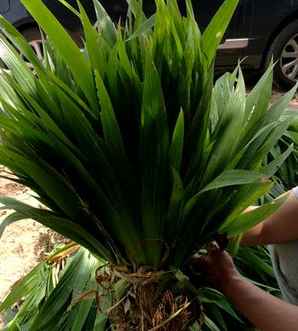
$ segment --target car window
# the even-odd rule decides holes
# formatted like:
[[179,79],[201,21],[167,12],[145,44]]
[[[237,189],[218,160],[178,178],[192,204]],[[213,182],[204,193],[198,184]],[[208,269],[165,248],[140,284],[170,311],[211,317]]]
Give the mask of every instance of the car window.
[[[252,17],[251,13],[252,9],[252,0],[240,0],[238,6],[231,22],[227,30],[226,35],[227,38],[244,38],[248,36],[250,28],[252,21]],[[197,19],[200,26],[202,30],[206,27],[218,9],[223,4],[224,0],[193,0],[192,2]]]
[[8,11],[9,9],[9,0],[0,0],[0,13],[4,13]]

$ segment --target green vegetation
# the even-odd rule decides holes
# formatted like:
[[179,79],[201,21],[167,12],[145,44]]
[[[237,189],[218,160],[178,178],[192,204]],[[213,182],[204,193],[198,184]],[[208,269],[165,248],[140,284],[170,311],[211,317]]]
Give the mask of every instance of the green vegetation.
[[[247,97],[241,69],[225,75],[213,84],[213,64],[217,48],[237,5],[238,0],[226,0],[203,34],[199,29],[188,0],[186,17],[181,16],[176,0],[156,0],[157,12],[153,17],[146,18],[142,11],[141,1],[129,0],[130,9],[124,27],[114,25],[100,4],[95,2],[98,21],[94,28],[81,5],[79,14],[84,31],[85,46],[82,52],[40,0],[23,0],[24,5],[40,25],[48,39],[44,44],[44,60],[39,60],[24,39],[11,25],[1,18],[0,57],[9,70],[2,70],[0,82],[0,102],[4,111],[0,114],[1,139],[0,162],[14,173],[13,180],[30,188],[44,207],[34,208],[14,199],[1,197],[0,202],[14,211],[0,226],[5,226],[20,219],[32,218],[80,244],[96,257],[109,263],[109,272],[97,277],[97,283],[84,268],[72,262],[60,284],[43,300],[47,292],[42,292],[40,301],[34,308],[34,318],[27,321],[29,330],[101,330],[106,328],[102,319],[108,316],[115,329],[165,330],[202,329],[218,330],[217,325],[225,329],[222,311],[238,318],[221,294],[204,286],[195,288],[183,272],[190,257],[196,252],[201,251],[220,234],[237,237],[275,211],[283,201],[279,198],[243,215],[245,209],[271,190],[273,183],[271,178],[292,150],[292,145],[267,164],[263,161],[289,126],[292,116],[284,116],[284,110],[295,92],[295,87],[268,110],[272,86],[272,65]],[[73,286],[78,280],[85,283],[77,288],[82,292],[91,288],[106,289],[104,304],[97,299],[98,315],[94,317],[94,297],[74,308],[80,310],[81,324],[74,323],[75,314],[69,314],[69,303],[76,298]],[[83,251],[71,259],[93,264],[89,268],[98,268],[88,252]],[[9,306],[6,301],[0,308],[5,309]],[[24,58],[32,64],[30,68]]]

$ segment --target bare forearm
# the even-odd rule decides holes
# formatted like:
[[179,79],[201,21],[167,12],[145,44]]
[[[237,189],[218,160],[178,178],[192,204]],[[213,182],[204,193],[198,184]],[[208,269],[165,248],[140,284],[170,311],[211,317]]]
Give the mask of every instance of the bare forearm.
[[261,223],[250,230],[246,233],[245,233],[243,237],[242,236],[241,244],[247,246],[252,246],[263,245],[262,231],[263,229],[263,223]]
[[235,306],[254,326],[262,331],[298,331],[298,307],[282,301],[265,292],[252,284],[240,276],[236,276],[228,282],[227,281],[223,293],[232,301]]
[[257,245],[280,244],[295,240],[298,240],[298,200],[296,196],[291,192],[287,192],[288,198],[284,204],[279,210],[266,220],[249,231],[243,236],[241,243],[244,245],[254,246]]

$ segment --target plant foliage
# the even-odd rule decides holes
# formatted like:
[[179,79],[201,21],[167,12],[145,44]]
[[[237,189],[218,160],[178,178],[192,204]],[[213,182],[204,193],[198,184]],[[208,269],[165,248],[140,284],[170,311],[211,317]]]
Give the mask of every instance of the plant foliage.
[[182,268],[192,254],[216,238],[218,233],[237,236],[259,222],[277,209],[283,200],[274,201],[242,216],[243,211],[272,188],[271,178],[285,158],[284,153],[264,166],[263,160],[289,126],[290,116],[282,116],[287,103],[295,93],[294,88],[268,110],[272,86],[272,65],[247,97],[241,69],[226,74],[213,85],[213,64],[217,49],[239,0],[226,0],[203,33],[196,22],[190,1],[186,1],[187,15],[181,16],[176,0],[156,0],[157,13],[149,19],[143,14],[141,1],[130,0],[128,15],[124,25],[115,26],[98,1],[94,2],[98,20],[95,26],[91,25],[83,7],[79,4],[79,15],[84,31],[84,49],[80,49],[40,0],[23,0],[24,5],[36,20],[47,37],[44,47],[44,59],[40,61],[20,34],[5,19],[1,18],[0,57],[8,69],[1,72],[0,87],[0,102],[3,110],[0,115],[1,139],[0,162],[13,172],[11,179],[30,188],[44,207],[34,208],[14,199],[1,197],[0,202],[15,212],[6,219],[3,226],[25,218],[31,218],[70,238],[89,250],[93,255],[105,259],[113,265],[124,266],[132,272],[144,266],[150,270],[176,270]]
[[[242,72],[224,75],[213,88],[213,61],[219,40],[238,2],[227,0],[202,35],[188,3],[187,17],[181,16],[176,1],[157,1],[157,14],[148,21],[142,13],[139,2],[131,3],[131,13],[136,19],[128,19],[125,28],[115,27],[99,3],[95,3],[99,17],[104,16],[105,23],[101,20],[96,28],[91,25],[82,6],[80,13],[85,35],[85,49],[81,51],[40,0],[23,0],[24,4],[48,36],[49,43],[45,45],[45,62],[41,63],[19,33],[2,18],[1,23],[3,34],[1,38],[2,60],[11,72],[2,72],[1,87],[1,102],[3,110],[0,120],[3,144],[0,149],[0,161],[17,175],[17,181],[29,187],[36,193],[36,197],[48,210],[32,208],[9,198],[0,199],[6,206],[16,210],[11,219],[31,217],[78,242],[95,254],[115,263],[158,267],[167,256],[167,264],[179,266],[197,249],[209,241],[219,230],[228,233],[236,227],[238,232],[250,225],[250,220],[235,223],[243,209],[269,190],[275,168],[262,167],[262,160],[289,125],[289,120],[279,118],[285,107],[282,102],[273,106],[275,111],[267,112],[271,92],[272,66],[246,99]],[[18,51],[33,64],[33,72],[20,57]],[[10,44],[7,38],[16,46],[17,50]],[[284,98],[291,98],[293,91]],[[227,17],[223,24],[222,15]]]
[[[72,243],[55,251],[44,261],[40,263],[29,273],[15,284],[9,294],[0,306],[0,311],[8,311],[13,305],[17,311],[14,317],[9,318],[9,314],[7,313],[8,322],[4,330],[10,331],[27,330],[84,330],[88,331],[92,330],[103,331],[108,328],[108,322],[105,314],[97,312],[95,288],[98,296],[104,291],[97,286],[94,275],[97,269],[103,266],[105,262],[94,258],[86,249],[79,248]],[[104,301],[109,302],[109,298],[106,296]]]
[[[0,305],[0,311],[5,313],[7,324],[3,331],[36,330],[61,331],[65,330],[92,331],[104,331],[110,329],[110,324],[106,312],[112,306],[112,290],[108,293],[95,282],[94,275],[98,269],[102,274],[105,269],[105,262],[94,258],[88,251],[73,244],[56,248],[45,260],[41,262],[28,274],[14,285],[10,293]],[[200,289],[200,299],[204,306],[205,316],[208,317],[209,324],[214,326],[213,330],[250,330],[249,325],[237,315],[230,304],[221,293],[209,287]],[[257,284],[272,292],[277,293],[276,286],[273,279],[273,274],[268,253],[261,248],[252,248],[246,247],[240,249],[236,262],[242,273]],[[209,330],[208,325],[204,325],[203,330]],[[102,310],[98,311],[100,301]],[[52,308],[54,302],[56,309]],[[268,284],[275,286],[271,288]]]

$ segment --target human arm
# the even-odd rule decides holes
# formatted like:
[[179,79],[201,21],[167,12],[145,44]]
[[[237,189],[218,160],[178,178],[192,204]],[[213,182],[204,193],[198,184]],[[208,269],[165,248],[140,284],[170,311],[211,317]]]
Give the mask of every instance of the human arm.
[[298,199],[293,191],[290,191],[286,193],[288,197],[286,201],[279,210],[272,215],[267,219],[258,225],[253,228],[244,235],[242,239],[241,244],[250,246],[259,245],[276,244],[280,244],[295,240],[298,240]]
[[213,248],[207,257],[198,260],[201,270],[206,271],[213,285],[218,288],[251,323],[258,329],[262,331],[297,331],[298,327],[298,306],[291,305],[265,292],[254,285],[241,276],[234,265],[233,261],[229,254]]

